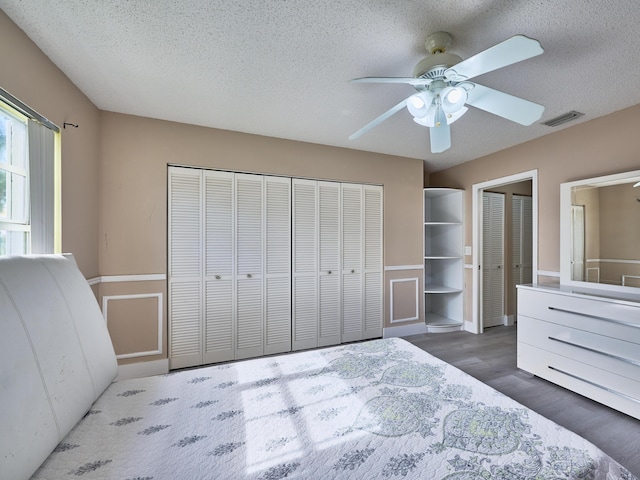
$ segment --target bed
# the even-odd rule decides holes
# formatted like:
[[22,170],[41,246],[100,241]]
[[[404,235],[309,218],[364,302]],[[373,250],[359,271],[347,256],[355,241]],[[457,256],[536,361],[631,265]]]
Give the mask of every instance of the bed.
[[[1,439],[0,472],[16,472],[6,478],[63,479],[79,477],[89,479],[336,479],[523,479],[636,479],[632,474],[592,444],[402,339],[384,339],[277,356],[267,357],[111,383],[112,377],[92,403],[74,402],[80,419],[55,441],[48,444],[49,451],[16,464],[16,458],[29,450],[42,432],[28,417],[33,407],[10,402],[0,410],[0,426],[9,433],[18,430],[16,415],[28,415],[18,421],[30,424],[20,434]],[[31,307],[11,298],[17,295],[4,273],[8,265],[0,259],[0,320],[2,324],[2,343],[6,345],[5,311]],[[35,273],[51,276],[51,263],[61,271],[75,268],[72,258],[39,258],[25,261]],[[109,365],[107,378],[115,374],[101,344],[93,339],[95,352],[80,348],[89,358],[95,353]],[[75,287],[94,297],[78,282],[52,282],[56,295],[65,295],[66,289]],[[7,387],[12,396],[11,374],[2,369],[3,405]],[[81,319],[105,335],[104,321]],[[62,393],[70,389],[79,394],[71,378],[64,377]],[[24,311],[17,322],[30,331]],[[50,399],[37,407],[47,410],[55,400]],[[84,341],[79,333],[71,343]],[[13,263],[10,269],[23,268]]]

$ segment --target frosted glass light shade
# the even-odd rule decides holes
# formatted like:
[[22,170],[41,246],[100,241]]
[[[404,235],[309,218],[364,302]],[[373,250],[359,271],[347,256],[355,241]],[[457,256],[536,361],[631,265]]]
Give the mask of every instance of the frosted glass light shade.
[[459,86],[457,87],[447,87],[442,90],[441,94],[442,108],[445,113],[454,113],[463,108],[467,100],[467,93],[465,89]]
[[426,90],[425,91],[417,93],[408,98],[407,104],[407,108],[411,114],[415,118],[422,118],[426,116],[430,108],[433,101],[433,95],[430,91]]

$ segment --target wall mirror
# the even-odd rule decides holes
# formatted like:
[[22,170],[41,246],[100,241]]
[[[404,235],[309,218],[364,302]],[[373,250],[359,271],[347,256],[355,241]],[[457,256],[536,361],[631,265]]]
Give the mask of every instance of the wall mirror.
[[561,243],[560,247],[561,263],[561,284],[609,290],[636,292],[640,289],[640,170],[570,182],[561,184]]

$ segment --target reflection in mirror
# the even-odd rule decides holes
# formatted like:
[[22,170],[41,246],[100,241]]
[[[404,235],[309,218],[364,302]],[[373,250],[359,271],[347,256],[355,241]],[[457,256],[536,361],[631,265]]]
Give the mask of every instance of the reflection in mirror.
[[569,233],[563,236],[561,249],[567,250],[561,259],[561,283],[585,282],[613,288],[628,287],[640,287],[640,171],[632,172],[568,183],[561,186],[561,218],[566,218],[570,224],[562,227],[563,232]]

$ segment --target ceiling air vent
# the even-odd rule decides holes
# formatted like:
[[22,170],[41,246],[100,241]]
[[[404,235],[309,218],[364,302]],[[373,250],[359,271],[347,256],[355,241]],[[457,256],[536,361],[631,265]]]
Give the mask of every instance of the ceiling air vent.
[[545,125],[551,127],[555,127],[560,125],[574,120],[584,115],[583,113],[575,111],[571,111],[552,119],[542,123]]

